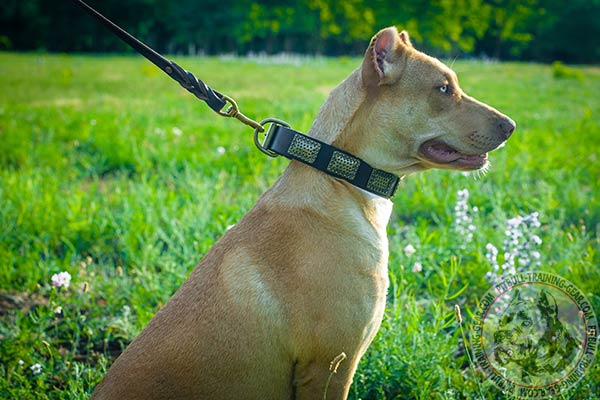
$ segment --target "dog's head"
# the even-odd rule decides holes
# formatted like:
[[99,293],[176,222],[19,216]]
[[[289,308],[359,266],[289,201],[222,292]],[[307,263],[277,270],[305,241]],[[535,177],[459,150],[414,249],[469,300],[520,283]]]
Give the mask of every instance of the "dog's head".
[[[362,84],[367,96],[359,112],[363,117],[354,120],[365,122],[359,140],[354,139],[354,150],[360,150],[364,157],[378,167],[399,175],[429,168],[442,168],[464,170],[478,170],[488,166],[487,153],[503,144],[514,131],[515,123],[509,118],[493,108],[466,95],[459,86],[456,74],[440,61],[416,50],[412,45],[406,32],[399,33],[394,27],[381,30],[372,40],[367,50],[361,69]],[[383,135],[374,141],[372,135]]]

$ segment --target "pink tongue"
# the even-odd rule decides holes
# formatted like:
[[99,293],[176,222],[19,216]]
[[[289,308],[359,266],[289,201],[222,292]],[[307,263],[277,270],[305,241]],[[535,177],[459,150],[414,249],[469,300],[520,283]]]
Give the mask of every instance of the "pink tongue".
[[452,162],[460,158],[464,158],[465,156],[453,149],[447,145],[441,142],[435,142],[427,143],[422,149],[422,154],[433,161],[444,163]]

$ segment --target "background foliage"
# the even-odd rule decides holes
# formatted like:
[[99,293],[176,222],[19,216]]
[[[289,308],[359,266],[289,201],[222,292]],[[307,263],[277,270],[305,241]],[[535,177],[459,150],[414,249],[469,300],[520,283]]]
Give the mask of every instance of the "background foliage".
[[[263,52],[271,53],[284,52],[336,55],[362,53],[367,40],[380,28],[391,25],[408,30],[419,47],[435,55],[456,56],[463,54],[508,59],[596,63],[600,60],[600,0],[404,0],[400,1],[382,0],[320,0],[252,1],[190,0],[170,1],[148,0],[88,0],[91,4],[117,23],[161,52],[192,54],[200,52],[208,54]],[[121,52],[129,50],[103,27],[94,22],[69,0],[4,0],[0,10],[0,49],[64,51]]]

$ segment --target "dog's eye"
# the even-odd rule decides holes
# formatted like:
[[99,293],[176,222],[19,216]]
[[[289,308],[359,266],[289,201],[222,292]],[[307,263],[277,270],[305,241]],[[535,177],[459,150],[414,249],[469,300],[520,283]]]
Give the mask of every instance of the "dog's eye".
[[449,88],[447,84],[445,84],[439,87],[439,91],[443,93],[447,93],[449,90]]

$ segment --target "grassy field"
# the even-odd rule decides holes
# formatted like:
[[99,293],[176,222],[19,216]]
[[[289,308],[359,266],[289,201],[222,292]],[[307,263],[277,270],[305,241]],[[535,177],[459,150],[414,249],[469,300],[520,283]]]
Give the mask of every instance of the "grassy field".
[[[0,54],[0,399],[79,399],[89,395],[115,357],[134,338],[229,225],[234,224],[286,167],[287,160],[268,158],[254,148],[250,129],[232,120],[222,119],[140,57]],[[516,120],[519,128],[505,147],[491,154],[492,168],[484,178],[448,171],[429,171],[406,178],[394,199],[396,204],[389,228],[390,248],[388,309],[381,330],[360,365],[351,392],[351,399],[501,399],[503,394],[470,367],[453,307],[460,305],[467,335],[479,297],[492,286],[486,275],[493,267],[486,255],[488,242],[500,250],[499,263],[504,261],[503,246],[508,219],[538,213],[541,227],[531,226],[528,234],[539,236],[539,265],[527,267],[556,273],[576,284],[600,311],[600,69],[541,65],[457,61],[453,65],[466,92],[496,107]],[[361,62],[356,59],[316,59],[287,64],[261,63],[241,59],[185,58],[176,60],[216,89],[235,98],[245,113],[257,119],[276,117],[290,122],[294,128],[306,132],[328,92]],[[598,361],[582,381],[562,398],[580,399],[600,398],[600,370]],[[50,278],[63,270],[72,276],[69,288],[54,288]],[[457,219],[456,204],[467,209],[467,218]]]

